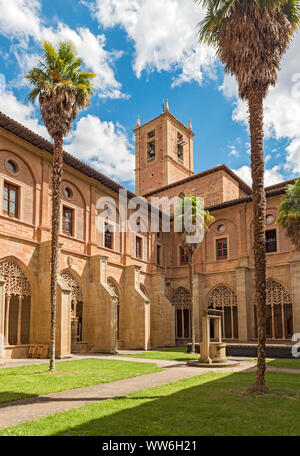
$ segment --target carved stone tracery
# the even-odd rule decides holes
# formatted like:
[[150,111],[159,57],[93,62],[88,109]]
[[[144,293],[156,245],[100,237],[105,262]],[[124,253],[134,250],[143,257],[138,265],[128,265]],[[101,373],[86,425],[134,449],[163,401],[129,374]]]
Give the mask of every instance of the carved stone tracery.
[[178,309],[191,309],[191,296],[189,292],[185,289],[181,287],[180,286],[175,293],[172,298],[172,304]]
[[235,292],[231,289],[228,287],[224,285],[219,285],[214,289],[210,295],[208,302],[208,307],[216,309],[217,308],[227,306],[237,306],[237,296]]
[[25,275],[18,265],[12,262],[5,261],[0,263],[0,276],[2,276],[5,281],[5,292],[7,296],[11,296],[15,295],[24,297],[25,296],[31,296],[32,292],[30,283]]
[[64,281],[69,287],[71,290],[71,300],[76,303],[83,302],[83,298],[81,289],[77,281],[73,275],[70,272],[66,271],[61,273],[61,276]]

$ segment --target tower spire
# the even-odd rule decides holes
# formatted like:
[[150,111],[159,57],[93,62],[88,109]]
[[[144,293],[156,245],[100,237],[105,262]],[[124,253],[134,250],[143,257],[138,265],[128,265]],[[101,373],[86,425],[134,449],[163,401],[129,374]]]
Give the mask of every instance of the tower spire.
[[138,114],[137,119],[137,121],[136,128],[140,127],[140,117]]
[[168,100],[167,98],[164,104],[164,107],[163,112],[166,113],[164,112],[169,112],[169,107]]

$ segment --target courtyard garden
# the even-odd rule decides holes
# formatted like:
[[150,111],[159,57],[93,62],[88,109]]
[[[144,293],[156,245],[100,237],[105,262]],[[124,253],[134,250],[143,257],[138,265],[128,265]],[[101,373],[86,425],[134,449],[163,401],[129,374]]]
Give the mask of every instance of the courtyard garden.
[[84,360],[56,362],[56,373],[50,373],[48,364],[31,365],[12,368],[4,368],[0,369],[0,403],[9,402],[62,391],[105,383],[138,376],[154,372],[158,372],[162,370],[154,364],[100,359],[82,359]]
[[[266,435],[300,435],[300,375],[275,372],[267,372],[267,383],[271,389],[268,395],[248,393],[248,388],[255,378],[255,374],[251,372],[225,373],[208,373],[116,398],[88,405],[1,430],[0,436],[42,436],[46,435],[71,436],[139,436],[162,436],[166,435],[181,436],[207,436],[230,435],[242,436],[251,435],[261,436]],[[134,366],[140,373],[143,366]]]

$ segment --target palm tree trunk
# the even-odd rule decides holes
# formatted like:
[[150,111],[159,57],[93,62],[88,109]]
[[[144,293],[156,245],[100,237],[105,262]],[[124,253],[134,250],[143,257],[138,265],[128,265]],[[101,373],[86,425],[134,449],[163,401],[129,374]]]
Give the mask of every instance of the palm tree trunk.
[[265,372],[266,368],[265,359],[266,327],[265,309],[266,299],[266,266],[265,243],[265,228],[266,206],[266,200],[264,184],[264,162],[263,139],[264,135],[263,126],[263,95],[257,90],[253,90],[249,97],[249,115],[251,142],[251,159],[253,202],[254,230],[254,242],[255,280],[257,311],[258,333],[257,364],[256,379],[252,389],[258,391],[267,392],[268,388],[265,383]]
[[59,238],[60,218],[61,194],[61,187],[63,168],[63,141],[62,137],[54,137],[54,144],[53,166],[52,185],[52,232],[51,255],[51,283],[50,287],[51,305],[51,323],[50,346],[50,365],[49,367],[51,372],[55,372],[55,356],[56,346],[55,342],[56,330],[56,311],[57,289],[58,261]]
[[195,326],[194,297],[194,275],[193,252],[190,250],[188,255],[189,259],[189,274],[190,284],[191,304],[191,327],[192,345],[191,352],[195,354]]

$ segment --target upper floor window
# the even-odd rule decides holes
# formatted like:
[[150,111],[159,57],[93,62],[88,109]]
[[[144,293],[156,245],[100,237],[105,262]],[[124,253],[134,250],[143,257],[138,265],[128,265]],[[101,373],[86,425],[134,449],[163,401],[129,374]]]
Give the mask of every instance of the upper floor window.
[[267,230],[265,233],[266,250],[266,254],[267,253],[277,252],[277,236],[276,229],[272,229],[274,230]]
[[185,252],[183,247],[181,246],[179,247],[180,251],[180,265],[187,265],[188,263],[188,256]]
[[155,129],[147,134],[147,158],[148,162],[154,160],[155,156]]
[[71,236],[73,235],[73,209],[68,208],[64,206],[63,205],[63,210],[62,229],[64,234]]
[[136,239],[136,257],[138,258],[142,258],[142,238],[141,238],[137,236]]
[[177,156],[179,161],[182,162],[183,162],[183,147],[186,143],[183,138],[183,136],[182,134],[178,132],[177,135]]
[[3,203],[3,213],[6,215],[17,218],[18,216],[18,196],[19,188],[7,182],[4,182]]
[[218,239],[216,242],[217,254],[217,260],[227,259],[228,255],[228,251],[227,240],[226,238],[222,239]]
[[113,249],[113,228],[111,224],[105,223],[104,241],[104,244],[105,248],[112,249]]
[[157,265],[161,265],[162,261],[162,247],[159,245],[157,245],[156,254],[157,252]]
[[6,166],[9,172],[13,174],[16,174],[18,170],[17,164],[13,161],[12,160],[8,160],[6,164]]

